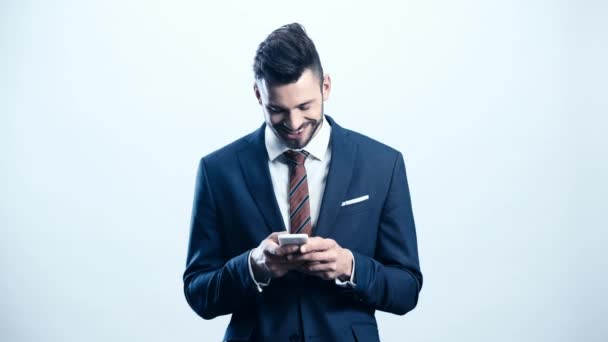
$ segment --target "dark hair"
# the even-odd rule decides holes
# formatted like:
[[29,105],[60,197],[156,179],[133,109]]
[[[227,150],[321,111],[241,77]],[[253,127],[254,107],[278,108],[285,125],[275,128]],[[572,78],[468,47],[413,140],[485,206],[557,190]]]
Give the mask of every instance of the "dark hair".
[[298,23],[293,23],[283,26],[272,32],[258,47],[254,60],[253,69],[256,79],[263,79],[272,84],[286,84],[294,82],[298,80],[305,69],[310,68],[319,78],[321,85],[323,78],[323,70],[318,53],[313,42],[307,35],[303,26]]

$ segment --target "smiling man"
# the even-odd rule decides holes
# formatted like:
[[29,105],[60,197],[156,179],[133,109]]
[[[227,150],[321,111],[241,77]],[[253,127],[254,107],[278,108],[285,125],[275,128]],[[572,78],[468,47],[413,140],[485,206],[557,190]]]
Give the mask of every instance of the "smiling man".
[[[184,281],[185,296],[191,308],[204,319],[233,314],[223,339],[229,341],[379,341],[379,334],[375,314],[377,310],[403,315],[416,307],[422,283],[415,228],[403,156],[399,151],[363,135],[342,127],[324,111],[323,103],[330,97],[331,79],[323,70],[316,48],[300,24],[294,23],[275,30],[258,47],[254,61],[254,92],[266,120],[257,130],[202,158],[199,163],[191,223],[190,239]],[[303,245],[279,245],[278,235],[286,233],[304,234],[309,238]]]
[[299,78],[290,84],[274,86],[265,79],[258,79],[254,87],[256,95],[261,105],[265,107],[264,113],[266,121],[275,135],[281,139],[289,148],[298,149],[305,147],[317,132],[323,122],[323,101],[328,98],[330,89],[330,77],[326,75],[321,85],[323,91],[319,93],[319,76],[310,69],[305,69]]

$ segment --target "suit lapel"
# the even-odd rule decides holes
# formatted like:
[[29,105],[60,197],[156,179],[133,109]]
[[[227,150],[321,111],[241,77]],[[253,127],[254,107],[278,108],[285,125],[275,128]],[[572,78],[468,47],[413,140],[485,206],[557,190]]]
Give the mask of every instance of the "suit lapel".
[[338,213],[349,186],[355,164],[356,151],[357,147],[348,137],[349,132],[337,124],[330,116],[325,115],[332,127],[330,140],[331,150],[331,158],[328,175],[322,200],[319,217],[313,230],[313,235],[317,236],[326,237],[330,236],[334,228],[333,224]]
[[[329,115],[324,115],[332,127],[330,142],[332,151],[329,169],[319,215],[313,231],[314,236],[329,237],[334,228],[333,224],[339,211],[349,185],[354,167],[357,148],[348,137],[349,132],[337,124]],[[249,138],[250,145],[239,152],[240,165],[246,182],[258,208],[263,216],[270,232],[281,232],[286,230],[274,191],[268,166],[268,155],[264,141],[265,122],[260,128],[252,133]]]
[[258,208],[263,216],[270,232],[280,232],[286,230],[274,192],[268,165],[268,155],[264,141],[265,122],[259,129],[253,132],[249,139],[250,145],[239,152],[239,159],[242,171],[246,182]]

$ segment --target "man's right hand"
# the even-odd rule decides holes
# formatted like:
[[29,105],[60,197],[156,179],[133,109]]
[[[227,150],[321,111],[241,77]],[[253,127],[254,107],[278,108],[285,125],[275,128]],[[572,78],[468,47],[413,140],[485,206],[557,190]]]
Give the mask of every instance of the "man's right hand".
[[291,245],[279,246],[278,235],[283,233],[274,232],[270,235],[255,248],[251,254],[251,264],[255,279],[258,281],[265,281],[270,278],[278,278],[283,276],[291,270],[299,266],[304,262],[298,261],[287,261],[287,255],[299,253],[299,245]]

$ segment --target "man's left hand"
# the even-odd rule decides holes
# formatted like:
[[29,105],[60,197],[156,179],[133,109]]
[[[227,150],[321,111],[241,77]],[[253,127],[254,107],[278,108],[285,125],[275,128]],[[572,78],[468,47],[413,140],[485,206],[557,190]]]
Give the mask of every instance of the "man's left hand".
[[287,256],[289,260],[298,261],[304,261],[302,265],[296,268],[300,272],[320,277],[326,280],[332,280],[338,278],[343,281],[348,280],[352,272],[352,254],[347,250],[338,245],[336,241],[319,237],[313,237],[308,239],[307,243],[300,246],[300,253]]

